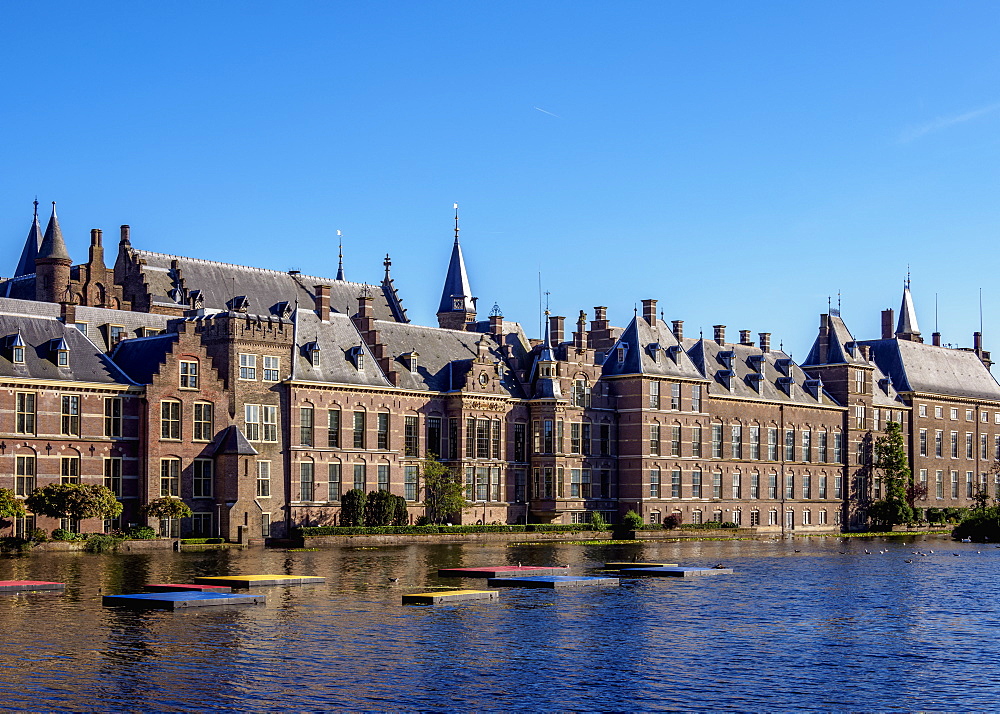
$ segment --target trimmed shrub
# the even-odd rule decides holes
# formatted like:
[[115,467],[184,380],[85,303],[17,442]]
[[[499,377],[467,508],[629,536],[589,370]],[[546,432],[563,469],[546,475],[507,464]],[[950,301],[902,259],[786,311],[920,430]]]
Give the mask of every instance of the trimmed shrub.
[[599,511],[592,511],[590,517],[590,524],[593,530],[600,531],[608,530],[609,526]]
[[[324,536],[369,535],[423,535],[443,533],[511,533],[523,532],[527,529],[534,529],[534,526],[493,524],[495,525],[465,525],[445,526],[431,525],[359,527],[330,526],[304,527],[297,529],[304,538]],[[555,529],[564,530],[580,530],[580,526],[544,526],[546,530]]]
[[377,490],[367,494],[364,507],[364,526],[371,527],[390,526],[392,522],[396,507],[394,495],[384,490]]
[[681,519],[679,515],[675,514],[670,514],[664,517],[662,525],[663,529],[669,530],[678,529],[681,525]]
[[363,490],[357,489],[351,489],[342,495],[340,518],[339,522],[341,527],[363,527],[366,501],[366,495]]
[[115,552],[125,538],[106,534],[90,534],[86,541],[85,551],[91,553]]
[[640,530],[644,523],[641,516],[633,510],[629,510],[622,519],[622,525],[625,530]]
[[86,538],[81,534],[72,532],[61,528],[58,528],[52,531],[52,540],[57,541],[68,542],[81,541]]
[[391,525],[396,526],[406,526],[409,522],[409,515],[406,498],[399,496],[394,496],[394,508],[393,517]]
[[148,526],[139,526],[133,528],[126,533],[126,538],[132,540],[153,540],[158,538],[156,531],[152,528]]

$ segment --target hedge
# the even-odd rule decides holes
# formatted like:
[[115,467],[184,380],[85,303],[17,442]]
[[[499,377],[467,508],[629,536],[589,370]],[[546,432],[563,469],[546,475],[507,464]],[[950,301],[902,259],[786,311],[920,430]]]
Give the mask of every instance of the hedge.
[[503,525],[492,524],[488,525],[465,525],[443,526],[434,525],[418,526],[380,526],[376,527],[340,526],[299,527],[298,531],[305,538],[321,536],[378,535],[423,535],[428,534],[497,533],[550,532],[576,532],[593,530],[590,524],[549,524]]

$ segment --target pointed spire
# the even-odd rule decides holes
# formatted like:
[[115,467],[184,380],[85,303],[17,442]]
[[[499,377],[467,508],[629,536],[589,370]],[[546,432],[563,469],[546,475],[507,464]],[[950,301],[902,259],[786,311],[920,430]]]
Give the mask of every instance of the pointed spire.
[[912,339],[917,338],[913,341],[919,341],[920,332],[910,289],[909,273],[904,286],[900,312],[895,335],[897,338]]
[[459,241],[458,210],[456,202],[455,207],[455,239],[438,312],[443,313],[451,313],[456,312],[467,313],[475,313],[475,306],[461,248]]
[[40,226],[38,216],[38,204],[37,197],[34,201],[34,213],[32,225],[29,231],[26,241],[16,268],[14,273],[14,277],[18,277],[35,273],[35,260],[38,254],[43,238],[43,236]]
[[390,272],[391,262],[390,255],[387,253],[383,263],[385,270],[384,281],[388,282],[391,281]]
[[459,245],[459,215],[458,211],[459,207],[457,202],[454,203],[455,217],[454,216],[455,226],[454,230],[455,236],[455,245]]
[[336,277],[336,281],[345,281],[343,261],[342,234],[340,230],[337,230],[339,249],[339,256],[338,271]]
[[71,261],[60,229],[56,212],[56,204],[53,200],[52,205],[52,213],[46,228],[42,242],[39,247],[37,259],[58,259]]

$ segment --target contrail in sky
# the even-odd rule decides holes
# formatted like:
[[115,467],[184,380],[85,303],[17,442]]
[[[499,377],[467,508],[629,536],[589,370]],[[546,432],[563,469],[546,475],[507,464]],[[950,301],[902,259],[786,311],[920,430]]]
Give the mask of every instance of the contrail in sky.
[[545,114],[552,116],[556,118],[561,118],[560,116],[551,112],[536,106],[533,106],[534,109]]
[[961,114],[944,117],[939,117],[930,122],[904,131],[899,138],[899,143],[907,143],[930,133],[959,124],[974,120],[997,111],[1000,107],[1000,103],[995,103],[990,105]]

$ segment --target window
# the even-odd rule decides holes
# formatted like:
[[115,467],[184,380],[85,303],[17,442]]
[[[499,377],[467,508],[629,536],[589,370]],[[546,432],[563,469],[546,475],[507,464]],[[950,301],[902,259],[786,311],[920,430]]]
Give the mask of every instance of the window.
[[488,459],[490,456],[489,448],[490,444],[490,421],[486,419],[478,419],[476,422],[476,458],[483,459]]
[[660,468],[654,468],[650,470],[649,493],[649,498],[659,498],[660,492]]
[[63,395],[61,398],[61,434],[68,435],[80,436],[80,397],[73,395]]
[[333,448],[340,448],[340,423],[341,413],[339,409],[328,409],[327,442],[327,446]]
[[22,496],[28,496],[35,488],[36,466],[36,457],[33,455],[20,456],[19,454],[16,458],[15,495]]
[[818,498],[822,499],[826,499],[828,496],[828,477],[825,473],[819,477],[819,487]]
[[749,458],[752,460],[760,460],[760,426],[749,426],[750,446],[750,453]]
[[366,467],[364,463],[356,463],[353,467],[353,488],[359,490],[366,491]]
[[927,405],[925,404],[920,404],[918,409],[920,418],[921,417],[927,417],[928,412],[927,411]]
[[210,441],[213,435],[213,404],[200,402],[194,404],[193,441]]
[[[873,411],[873,431],[880,431],[880,420],[881,410],[876,408]],[[888,409],[886,412],[887,418],[887,422],[891,413]]]
[[[476,489],[476,500],[481,501],[487,501],[489,496],[489,469],[486,467],[475,467]],[[560,469],[560,492],[562,484],[562,469]],[[558,494],[562,497],[562,492]]]
[[702,498],[702,471],[696,467],[692,472],[692,497],[697,498]]
[[543,420],[542,443],[543,453],[553,453],[554,447],[554,424],[552,420]]
[[515,423],[513,427],[514,451],[514,462],[524,462],[527,460],[526,447],[526,429],[527,425],[524,423]]
[[954,431],[950,433],[950,447],[951,458],[958,458],[959,454],[959,437],[958,432]]
[[703,521],[703,513],[701,509],[697,509],[692,512],[692,524],[701,524]]
[[974,421],[974,414],[973,410],[969,409],[967,409],[965,413],[966,422],[967,421]]
[[161,439],[178,440],[181,438],[181,403],[177,401],[167,400],[161,402]]
[[419,456],[419,425],[417,416],[404,416],[404,455],[408,457],[415,457]]
[[611,454],[611,424],[601,424],[599,428],[600,438],[599,437],[600,447],[599,455],[606,456]]
[[736,459],[742,459],[742,425],[731,425],[731,458]]
[[279,381],[280,358],[276,356],[271,356],[265,355],[263,358],[263,371],[262,375],[263,381],[275,382]]
[[524,469],[516,469],[514,472],[514,497],[516,502],[524,502],[526,499],[526,474]]
[[750,526],[755,527],[760,525],[760,511],[756,510],[751,510],[750,515]]
[[919,456],[927,456],[927,429],[919,429]]
[[198,362],[194,361],[187,361],[183,360],[179,362],[179,385],[181,389],[199,389],[198,368]]
[[717,471],[713,473],[713,482],[712,486],[713,490],[712,497],[718,499],[722,497],[722,471]]
[[702,385],[692,385],[691,406],[692,411],[699,412],[701,411]]
[[785,499],[793,499],[795,491],[794,490],[794,474],[787,474],[785,478]]
[[966,459],[971,459],[975,458],[975,453],[974,436],[971,432],[966,432],[965,438],[966,454]]
[[122,459],[118,457],[106,457],[104,460],[104,485],[119,499],[122,495]]
[[841,499],[843,496],[842,486],[843,482],[843,476],[837,473],[834,477],[834,492],[833,497],[836,499]]
[[649,450],[651,455],[660,455],[660,425],[657,423],[650,424],[649,439]]
[[787,429],[785,432],[785,440],[784,461],[795,461],[795,434],[794,429]]
[[105,413],[105,436],[110,437],[120,437],[122,434],[122,399],[115,397],[109,397],[104,399]]
[[161,459],[160,470],[160,497],[180,497],[180,477],[181,463],[179,459],[173,458],[166,458]]
[[582,477],[580,469],[570,469],[570,497],[575,498],[581,497],[581,481]]
[[198,498],[208,498],[213,496],[213,462],[208,459],[195,459],[193,462],[192,472],[193,480],[193,497]]
[[34,434],[36,427],[36,397],[35,393],[23,392],[17,392],[16,397],[16,432],[20,434]]
[[260,405],[245,404],[245,432],[246,436],[249,441],[260,441],[261,436],[260,409]]
[[825,429],[818,432],[818,461],[825,463],[828,461],[828,434]]
[[842,432],[838,431],[834,433],[834,463],[843,463],[843,436]]
[[935,456],[939,458],[943,457],[943,430],[935,430]]
[[123,326],[117,325],[108,325],[110,342],[112,346],[116,344],[124,338],[125,330]]
[[807,473],[802,475],[802,498],[807,500],[812,498],[812,481],[811,474]]
[[802,461],[807,462],[812,462],[812,456],[811,431],[807,429],[804,429],[801,434]]
[[660,382],[654,381],[649,384],[649,409],[660,409]]
[[681,410],[681,385],[678,383],[671,383],[671,410]]
[[935,418],[939,419],[943,418],[943,408],[940,406],[935,406],[934,409],[934,414]]
[[389,450],[389,413],[377,413],[377,441],[376,448],[379,450]]
[[579,379],[574,381],[573,392],[573,403],[575,406],[587,408],[591,407],[591,388],[586,379]]
[[327,500],[331,502],[339,502],[341,499],[341,463],[328,463],[328,487]]
[[865,422],[865,413],[866,409],[864,405],[856,405],[855,408],[855,428],[863,430],[866,427]]
[[943,471],[938,469],[935,473],[935,494],[937,499],[943,498]]
[[583,455],[590,455],[592,450],[592,438],[591,434],[592,428],[592,424],[588,422],[584,422],[582,425],[582,451]]
[[802,512],[802,525],[811,525],[811,512],[808,508]]
[[[448,454],[448,458],[452,460],[458,459],[459,455],[460,423],[458,418],[449,418]],[[537,449],[537,440],[536,447]]]
[[418,467],[413,465],[408,465],[404,467],[404,498],[408,501],[414,501],[418,500]]
[[427,431],[426,438],[426,446],[425,453],[432,455],[436,458],[440,458],[443,454],[442,449],[442,440],[443,436],[442,421],[441,417],[428,417],[426,421],[426,427]]
[[959,497],[959,475],[958,471],[951,471],[950,475],[951,479],[951,496],[953,499]]
[[582,424],[574,422],[570,424],[570,453],[575,454],[580,454],[582,451],[581,438],[581,428]]
[[951,420],[957,420],[958,418],[958,414],[959,410],[956,408],[951,408],[950,411],[950,416]]
[[691,448],[692,450],[691,455],[698,458],[702,458],[702,428],[699,424],[692,427],[692,441]]
[[60,483],[65,484],[76,484],[80,483],[80,458],[77,456],[61,457]]
[[270,487],[271,465],[271,461],[257,461],[256,496],[259,498],[265,498],[270,497],[271,493]]
[[980,434],[980,459],[984,460],[988,460],[988,435],[984,434]]
[[973,475],[973,471],[966,471],[966,498],[972,498],[974,494]]
[[777,449],[778,429],[775,427],[768,427],[767,432],[767,436],[768,440],[767,445],[767,460],[772,461],[777,461]]
[[377,464],[377,489],[381,491],[389,491],[389,464]]
[[773,471],[768,477],[768,498],[772,499],[776,499],[778,494],[777,478],[777,474]]
[[742,498],[742,476],[741,471],[737,470],[732,473],[732,498],[737,500]]
[[723,447],[722,446],[722,434],[723,428],[721,424],[712,424],[711,428],[712,440],[712,458],[722,458]]
[[312,462],[302,462],[300,465],[300,477],[299,481],[300,489],[300,501],[314,501],[314,466]]
[[244,380],[256,380],[257,364],[257,356],[254,354],[244,354],[242,352],[239,356],[239,379]]
[[681,452],[681,426],[677,424],[671,426],[670,456],[680,456]]
[[[681,471],[676,469],[671,471],[671,498],[680,498],[681,496],[682,481],[681,476]],[[699,476],[700,478],[700,471]]]
[[299,422],[300,445],[305,446],[313,446],[314,442],[314,411],[312,407],[300,407]]
[[356,449],[366,449],[366,412],[362,411],[355,411],[353,415],[353,447]]
[[760,495],[760,476],[759,472],[754,472],[751,474],[750,497],[752,499],[758,499]]

